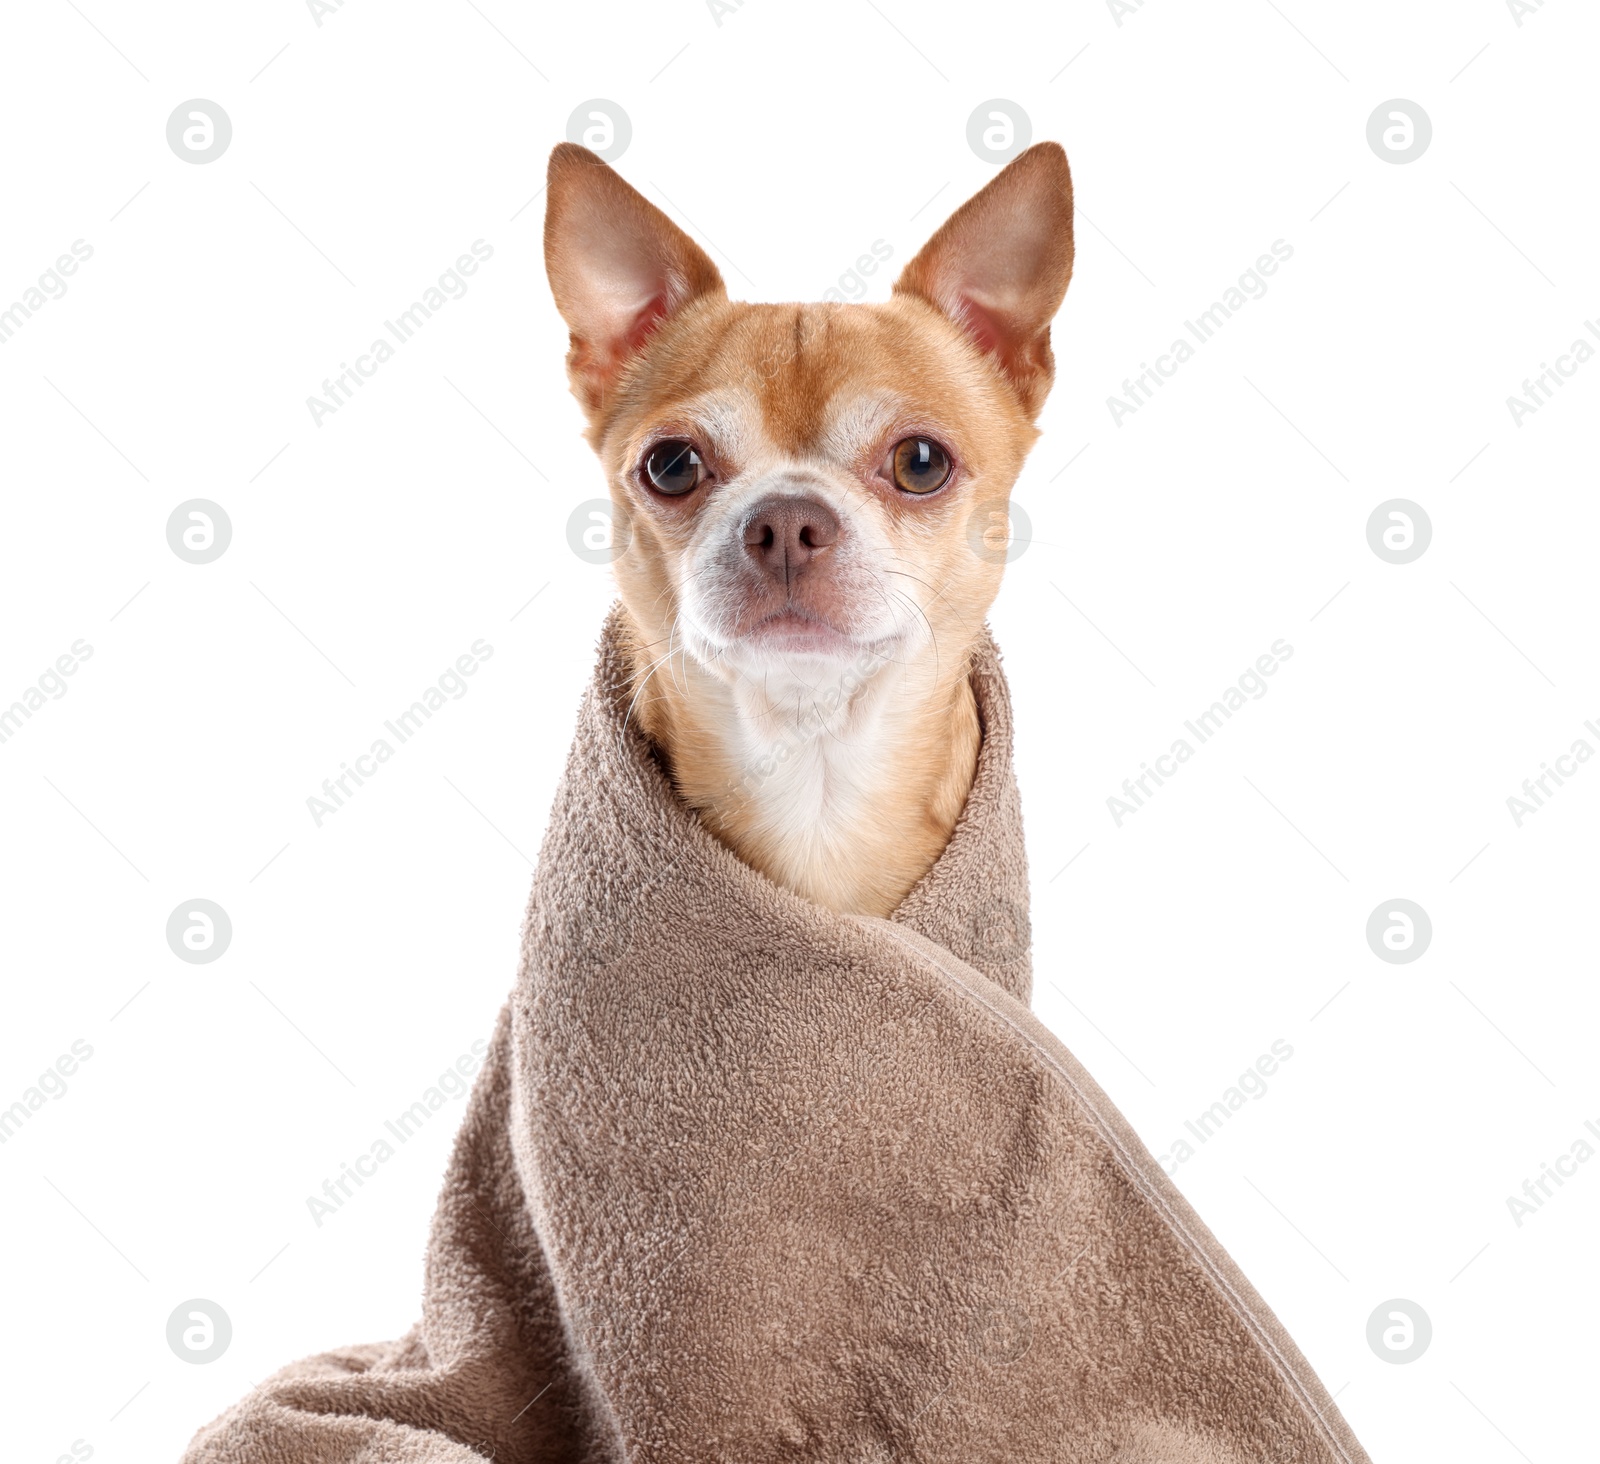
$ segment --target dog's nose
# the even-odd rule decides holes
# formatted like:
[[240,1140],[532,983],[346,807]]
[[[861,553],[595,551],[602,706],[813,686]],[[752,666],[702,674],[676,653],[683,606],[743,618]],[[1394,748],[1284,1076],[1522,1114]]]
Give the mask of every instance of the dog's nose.
[[812,497],[780,495],[763,499],[753,509],[745,521],[743,539],[748,553],[772,580],[787,586],[814,555],[836,543],[840,529],[838,518],[826,504]]

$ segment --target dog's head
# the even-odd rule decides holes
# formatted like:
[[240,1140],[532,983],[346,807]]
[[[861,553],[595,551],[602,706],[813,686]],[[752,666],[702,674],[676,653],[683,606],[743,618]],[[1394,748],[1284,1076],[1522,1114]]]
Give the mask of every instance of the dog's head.
[[1073,259],[1071,181],[1062,148],[1036,144],[953,214],[899,276],[888,304],[731,304],[716,265],[689,237],[588,150],[564,143],[551,154],[545,248],[554,299],[572,334],[568,368],[628,543],[615,566],[625,607],[657,656],[682,648],[719,679],[797,677],[812,684],[830,665],[905,663],[930,646],[957,658],[977,638],[1004,568],[1010,491],[1037,432],[1033,424],[1054,376],[1048,328],[1068,285]]

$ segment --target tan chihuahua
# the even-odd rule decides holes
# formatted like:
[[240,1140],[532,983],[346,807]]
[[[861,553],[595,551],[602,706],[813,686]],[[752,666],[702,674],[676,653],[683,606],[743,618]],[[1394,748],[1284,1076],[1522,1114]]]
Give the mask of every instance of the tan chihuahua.
[[[553,297],[572,334],[567,369],[629,542],[615,565],[631,644],[633,712],[684,799],[738,856],[779,884],[837,911],[887,916],[940,856],[969,794],[982,734],[968,668],[1003,572],[1004,513],[1054,375],[1049,330],[1074,264],[1072,186],[1063,149],[1050,142],[1030,147],[950,217],[899,276],[888,304],[750,304],[729,302],[718,268],[686,234],[586,148],[562,143],[550,156],[545,250]],[[997,514],[1003,552],[992,552]]]

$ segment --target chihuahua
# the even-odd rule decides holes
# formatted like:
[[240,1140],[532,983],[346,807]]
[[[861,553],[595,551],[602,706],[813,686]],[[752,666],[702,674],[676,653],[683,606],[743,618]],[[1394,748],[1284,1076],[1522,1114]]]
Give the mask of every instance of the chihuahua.
[[1059,144],[1039,143],[1021,154],[945,222],[899,276],[887,304],[754,304],[729,302],[719,270],[696,243],[588,149],[563,143],[550,156],[544,249],[554,300],[571,333],[568,374],[608,481],[622,552],[615,562],[632,680],[630,709],[683,799],[737,856],[779,884],[838,912],[888,916],[936,861],[952,833],[974,778],[982,731],[968,671],[1002,575],[1008,496],[1038,432],[1034,424],[1054,377],[1049,325],[1064,298],[1073,265],[1073,202],[1068,161]]

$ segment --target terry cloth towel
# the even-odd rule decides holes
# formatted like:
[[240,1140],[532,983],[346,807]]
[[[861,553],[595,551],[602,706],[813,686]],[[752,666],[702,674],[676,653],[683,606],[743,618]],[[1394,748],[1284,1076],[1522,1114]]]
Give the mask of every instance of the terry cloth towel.
[[972,795],[943,856],[889,920],[841,916],[773,885],[711,836],[685,806],[628,718],[623,627],[612,617],[551,817],[526,920],[520,973],[472,1095],[431,1228],[421,1323],[401,1341],[326,1354],[288,1368],[195,1437],[185,1464],[760,1464],[775,1461],[1144,1464],[1367,1464],[1367,1456],[1285,1331],[1084,1069],[1029,1011],[1027,888],[1007,689],[987,640],[971,668],[984,736]]

